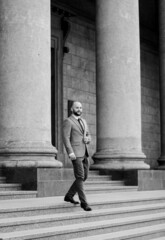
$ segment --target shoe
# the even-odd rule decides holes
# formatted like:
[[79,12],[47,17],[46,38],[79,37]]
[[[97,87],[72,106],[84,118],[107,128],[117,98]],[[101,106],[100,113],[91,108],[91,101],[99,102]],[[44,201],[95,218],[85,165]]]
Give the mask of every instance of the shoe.
[[92,211],[92,209],[89,205],[82,203],[81,204],[81,208],[85,209],[83,210],[86,211]]
[[71,197],[65,196],[64,201],[69,202],[73,204],[79,204],[79,202],[74,200],[73,197]]

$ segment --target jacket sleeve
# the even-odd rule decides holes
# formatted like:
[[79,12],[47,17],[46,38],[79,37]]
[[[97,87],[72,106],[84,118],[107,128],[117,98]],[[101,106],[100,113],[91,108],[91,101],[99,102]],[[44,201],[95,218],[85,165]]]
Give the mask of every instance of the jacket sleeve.
[[63,142],[65,147],[68,154],[69,155],[70,153],[74,153],[73,149],[71,145],[70,139],[71,133],[71,126],[72,128],[71,123],[67,118],[65,121],[64,119],[63,128]]

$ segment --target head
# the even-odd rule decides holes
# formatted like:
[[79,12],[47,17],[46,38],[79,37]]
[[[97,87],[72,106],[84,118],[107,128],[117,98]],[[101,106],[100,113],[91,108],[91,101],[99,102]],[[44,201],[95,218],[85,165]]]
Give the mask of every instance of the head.
[[80,102],[76,101],[74,101],[71,108],[72,114],[74,114],[76,116],[81,116],[82,114],[82,104]]

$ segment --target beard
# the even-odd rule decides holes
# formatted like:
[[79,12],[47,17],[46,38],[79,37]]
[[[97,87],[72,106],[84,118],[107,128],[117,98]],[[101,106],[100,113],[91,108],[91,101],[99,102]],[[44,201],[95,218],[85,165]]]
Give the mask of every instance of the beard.
[[81,116],[82,112],[80,111],[74,111],[73,109],[73,114],[76,116]]

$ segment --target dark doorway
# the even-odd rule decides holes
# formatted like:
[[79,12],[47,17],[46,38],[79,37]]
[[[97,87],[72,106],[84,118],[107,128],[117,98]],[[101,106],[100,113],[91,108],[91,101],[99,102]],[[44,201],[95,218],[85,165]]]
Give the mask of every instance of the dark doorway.
[[52,145],[57,148],[58,152],[58,159],[60,160],[62,152],[63,153],[62,135],[62,131],[63,111],[63,95],[62,74],[62,50],[61,45],[62,47],[61,40],[61,34],[57,32],[55,32],[52,37],[51,40],[51,137]]

